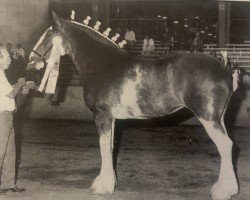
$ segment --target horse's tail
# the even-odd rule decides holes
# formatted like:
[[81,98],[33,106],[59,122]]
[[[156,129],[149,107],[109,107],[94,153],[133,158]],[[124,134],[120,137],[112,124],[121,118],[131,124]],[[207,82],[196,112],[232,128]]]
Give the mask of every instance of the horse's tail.
[[234,66],[232,67],[230,60],[227,56],[227,51],[221,51],[221,53],[224,63],[224,67],[227,72],[231,77],[232,75],[232,84],[233,92],[237,91],[236,90],[239,86],[240,73],[241,73],[239,68],[236,66]]

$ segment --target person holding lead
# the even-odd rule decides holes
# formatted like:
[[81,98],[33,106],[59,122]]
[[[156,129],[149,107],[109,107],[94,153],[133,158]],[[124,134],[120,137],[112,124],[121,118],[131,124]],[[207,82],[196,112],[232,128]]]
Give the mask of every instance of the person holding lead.
[[15,102],[15,98],[19,93],[24,86],[26,86],[31,89],[34,89],[34,84],[26,84],[25,78],[19,78],[17,83],[11,86],[6,77],[5,71],[9,66],[11,62],[10,56],[8,52],[4,47],[0,47],[0,176],[1,180],[0,195],[3,195],[9,192],[22,192],[26,189],[16,187],[16,169],[15,171],[16,164],[15,136],[15,134],[13,123],[13,114],[16,108]]

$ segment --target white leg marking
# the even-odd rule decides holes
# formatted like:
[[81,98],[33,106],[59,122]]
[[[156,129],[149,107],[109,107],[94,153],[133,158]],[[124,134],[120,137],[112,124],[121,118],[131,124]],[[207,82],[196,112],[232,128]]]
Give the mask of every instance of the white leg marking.
[[102,133],[100,136],[100,147],[102,163],[101,168],[100,174],[94,180],[90,189],[90,193],[93,194],[110,194],[114,192],[115,185],[116,181],[115,173],[113,167],[113,150],[114,126],[115,120],[113,120],[112,123],[112,129],[111,131],[106,133]]
[[238,185],[234,171],[232,161],[232,147],[233,143],[232,142],[228,136],[226,131],[224,128],[224,121],[222,127],[224,131],[214,127],[215,123],[210,121],[202,120],[204,119],[199,119],[205,128],[208,134],[213,141],[216,145],[220,154],[221,158],[221,163],[220,172],[218,180],[213,186],[211,190],[211,193],[212,199],[217,200],[226,200],[231,199],[232,196],[238,193]]

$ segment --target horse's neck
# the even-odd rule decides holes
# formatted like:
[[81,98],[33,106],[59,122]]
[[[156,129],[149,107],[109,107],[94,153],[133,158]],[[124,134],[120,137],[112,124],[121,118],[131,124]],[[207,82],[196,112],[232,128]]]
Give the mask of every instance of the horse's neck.
[[72,31],[70,37],[71,48],[70,52],[70,56],[76,67],[78,71],[83,79],[90,74],[93,74],[97,72],[102,70],[96,70],[101,68],[106,69],[104,68],[116,67],[114,66],[109,66],[113,63],[120,63],[122,66],[122,62],[126,61],[128,57],[127,53],[122,51],[118,47],[114,47],[111,45],[104,45],[106,44],[101,42],[94,39],[86,33],[77,31],[75,32]]

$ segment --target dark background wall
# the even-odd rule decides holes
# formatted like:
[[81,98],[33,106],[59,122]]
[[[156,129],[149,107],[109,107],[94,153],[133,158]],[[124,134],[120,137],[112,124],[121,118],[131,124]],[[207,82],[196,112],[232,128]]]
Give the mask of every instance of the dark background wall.
[[49,25],[48,11],[49,9],[49,0],[1,0],[0,9],[0,42],[4,43],[11,42],[14,46],[18,42],[22,43],[25,49],[28,53],[35,44],[35,43],[41,35]]

